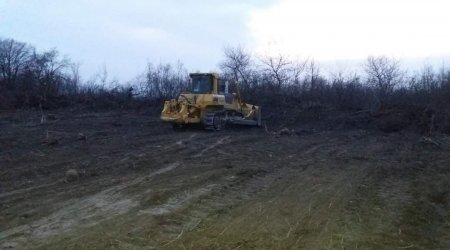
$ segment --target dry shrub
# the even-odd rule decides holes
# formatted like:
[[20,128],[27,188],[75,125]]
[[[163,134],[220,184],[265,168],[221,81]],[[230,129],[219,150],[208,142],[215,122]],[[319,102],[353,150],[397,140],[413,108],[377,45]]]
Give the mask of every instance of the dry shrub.
[[387,133],[396,132],[400,131],[407,127],[410,123],[409,119],[403,114],[401,112],[389,110],[390,111],[378,112],[380,113],[374,115],[376,126],[382,131]]

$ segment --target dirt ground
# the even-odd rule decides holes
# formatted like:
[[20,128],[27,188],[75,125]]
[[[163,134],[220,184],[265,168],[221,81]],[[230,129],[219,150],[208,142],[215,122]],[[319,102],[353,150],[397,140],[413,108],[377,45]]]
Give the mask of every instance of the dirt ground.
[[384,133],[376,130],[346,129],[321,131],[298,128],[278,134],[255,128],[235,128],[218,132],[209,132],[197,129],[173,131],[170,125],[160,123],[157,116],[128,112],[111,112],[87,113],[64,111],[48,114],[44,122],[39,112],[0,113],[0,249],[450,249],[450,138],[441,134],[425,137],[413,132]]

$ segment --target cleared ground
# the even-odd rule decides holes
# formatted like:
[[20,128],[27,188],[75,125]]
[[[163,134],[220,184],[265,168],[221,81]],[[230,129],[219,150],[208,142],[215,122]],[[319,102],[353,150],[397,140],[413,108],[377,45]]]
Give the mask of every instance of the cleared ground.
[[9,249],[39,248],[46,249],[334,249],[450,249],[450,162],[450,138],[439,134],[429,138],[410,132],[387,134],[373,130],[343,129],[336,131],[313,131],[297,128],[295,132],[278,134],[255,128],[236,128],[219,132],[209,132],[196,129],[174,132],[169,125],[160,123],[155,116],[125,112],[81,113],[64,111],[47,116],[46,121],[41,124],[41,115],[33,112],[0,113],[0,248]]

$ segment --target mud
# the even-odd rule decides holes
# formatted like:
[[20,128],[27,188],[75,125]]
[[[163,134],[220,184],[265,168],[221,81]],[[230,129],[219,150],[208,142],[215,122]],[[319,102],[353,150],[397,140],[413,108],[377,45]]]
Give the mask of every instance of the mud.
[[[173,131],[170,125],[160,123],[156,117],[144,114],[128,112],[82,113],[62,111],[52,114],[56,119],[41,123],[40,113],[30,112],[0,113],[0,248],[5,249],[434,249],[450,248],[449,205],[450,165],[450,138],[440,133],[427,137],[411,132],[385,133],[375,130],[347,129],[281,134],[270,129],[236,128],[218,132],[189,129],[185,131]],[[76,170],[79,179],[69,182],[64,180],[69,169]],[[294,131],[304,131],[308,128],[299,126]],[[57,144],[45,143],[51,139],[58,140]],[[79,140],[79,134],[84,134],[83,140]]]

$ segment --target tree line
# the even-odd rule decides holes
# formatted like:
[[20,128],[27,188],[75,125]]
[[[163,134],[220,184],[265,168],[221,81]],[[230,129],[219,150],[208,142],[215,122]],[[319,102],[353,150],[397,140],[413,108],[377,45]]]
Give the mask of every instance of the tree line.
[[148,63],[146,71],[130,83],[123,83],[113,80],[109,80],[107,71],[104,67],[98,74],[86,81],[81,80],[79,69],[79,64],[73,62],[67,57],[63,56],[55,49],[42,52],[37,52],[36,48],[26,43],[17,41],[13,39],[0,39],[0,109],[36,108],[47,109],[61,108],[75,105],[93,109],[126,108],[156,105],[163,100],[175,96],[181,90],[186,88],[189,82],[187,71],[181,62],[174,64],[156,64]]
[[[344,111],[370,110],[375,111],[388,107],[409,106],[413,105],[425,107],[430,105],[444,109],[450,106],[450,69],[444,68],[437,69],[425,65],[422,71],[410,73],[403,70],[399,60],[384,56],[369,56],[362,66],[360,71],[351,73],[337,72],[326,75],[322,73],[320,64],[312,59],[294,60],[285,55],[271,56],[255,56],[241,47],[226,47],[224,51],[224,57],[219,66],[223,78],[240,82],[241,93],[248,102],[262,105],[266,110],[275,112],[289,108],[302,109],[314,107],[326,107]],[[160,108],[163,100],[175,97],[179,92],[188,88],[189,84],[188,73],[181,61],[174,64],[148,64],[144,72],[128,83],[122,83],[108,80],[108,73],[105,69],[89,81],[81,81],[78,64],[63,56],[55,49],[37,53],[36,48],[26,43],[10,39],[0,39],[0,109],[37,108],[50,109],[78,105],[90,108],[118,108],[151,107]]]
[[425,65],[420,72],[408,72],[402,68],[399,59],[382,56],[369,56],[363,64],[359,73],[334,72],[326,76],[321,73],[320,65],[312,59],[298,60],[292,60],[287,56],[283,55],[259,57],[253,56],[240,47],[230,47],[225,49],[225,59],[220,65],[224,75],[234,79],[240,81],[247,96],[254,100],[267,101],[272,105],[283,104],[283,100],[290,103],[318,103],[346,110],[350,109],[357,110],[372,108],[377,109],[388,106],[409,105],[432,105],[446,107],[450,104],[450,69],[443,67],[437,70],[430,66]]

